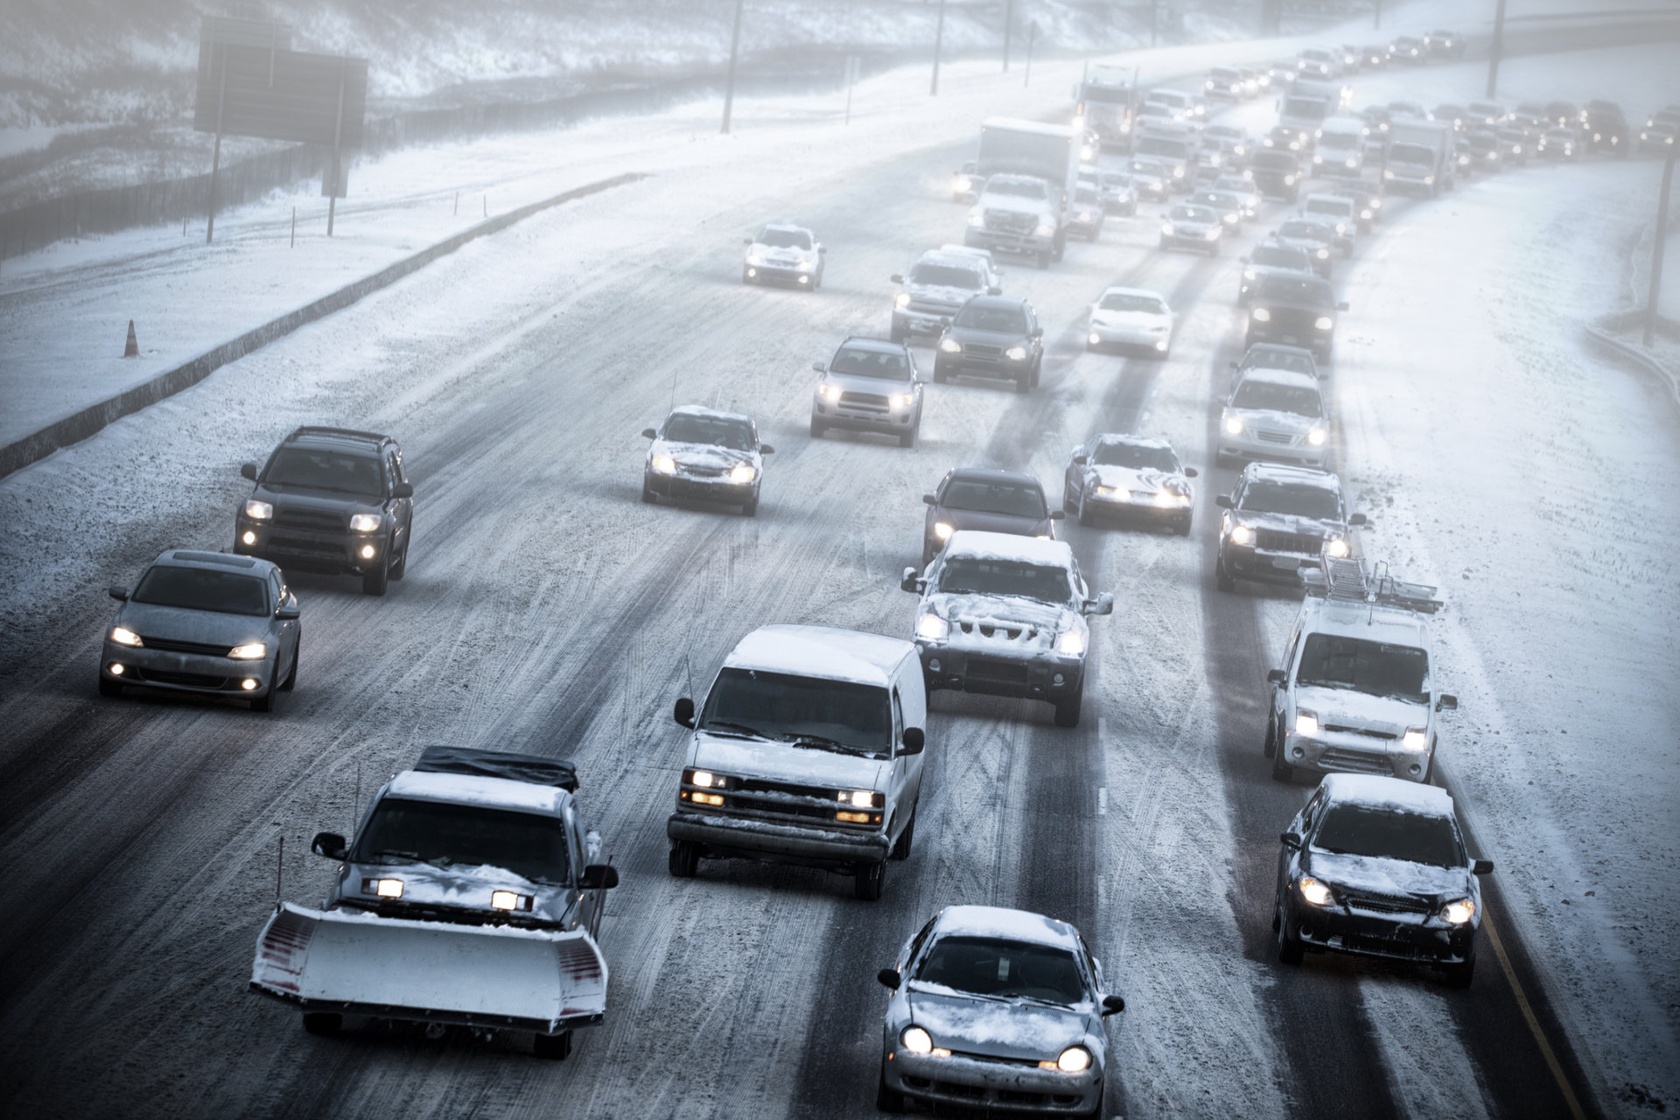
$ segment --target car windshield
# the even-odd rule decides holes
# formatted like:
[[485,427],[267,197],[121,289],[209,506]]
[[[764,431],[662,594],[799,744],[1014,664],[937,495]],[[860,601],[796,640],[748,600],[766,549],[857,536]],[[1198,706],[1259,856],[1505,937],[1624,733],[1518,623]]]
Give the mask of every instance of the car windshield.
[[1040,488],[1035,484],[962,478],[954,478],[946,487],[939,504],[947,509],[1000,514],[1031,518],[1041,520],[1046,516],[1044,499]]
[[701,729],[724,734],[748,734],[776,740],[800,740],[822,748],[881,757],[891,750],[892,722],[889,693],[883,686],[726,666],[713,684],[697,726]]
[[1180,159],[1190,158],[1194,153],[1194,145],[1190,142],[1155,136],[1146,136],[1136,141],[1134,147],[1137,152],[1148,155],[1157,155]]
[[1008,195],[1039,199],[1046,198],[1046,186],[1040,179],[995,177],[987,182],[986,193],[997,195]]
[[1341,507],[1338,495],[1324,487],[1295,485],[1273,481],[1257,480],[1249,484],[1244,491],[1239,508],[1247,512],[1266,513],[1304,517],[1324,521],[1340,521]]
[[375,457],[285,446],[278,452],[262,478],[265,485],[338,492],[378,498],[382,495],[382,479],[379,461]]
[[946,559],[939,576],[937,590],[944,593],[990,595],[1025,598],[1052,604],[1067,605],[1073,601],[1071,577],[1064,568],[1010,559],[953,556]]
[[720,446],[735,450],[750,451],[757,447],[750,424],[724,417],[693,414],[676,414],[667,419],[662,437],[665,441]]
[[1180,205],[1174,207],[1170,214],[1170,218],[1175,221],[1202,222],[1214,222],[1218,220],[1217,214],[1203,207],[1195,206]]
[[1026,315],[1019,306],[978,305],[971,303],[960,310],[954,321],[957,326],[994,332],[1024,335],[1027,328]]
[[1172,451],[1163,447],[1155,447],[1124,441],[1105,441],[1098,444],[1091,461],[1096,465],[1111,465],[1134,469],[1154,469],[1175,474],[1179,472],[1179,465]]
[[1304,208],[1305,212],[1312,214],[1321,214],[1334,218],[1344,218],[1351,213],[1352,205],[1350,201],[1335,199],[1309,199]]
[[1064,948],[970,936],[955,935],[936,940],[923,960],[915,980],[962,992],[997,998],[1025,998],[1072,1005],[1089,997],[1075,954]]
[[1081,185],[1076,188],[1075,197],[1076,201],[1092,205],[1098,204],[1100,200],[1096,188],[1089,186]]
[[1316,365],[1310,354],[1294,352],[1272,347],[1256,347],[1244,359],[1243,368],[1261,368],[1287,370],[1316,376]]
[[1318,146],[1325,149],[1336,150],[1350,150],[1362,145],[1362,139],[1359,135],[1349,132],[1325,131],[1323,135],[1318,138]]
[[1295,171],[1298,166],[1294,156],[1287,152],[1273,150],[1257,152],[1253,157],[1252,166],[1259,169],[1275,171]]
[[1397,860],[1441,867],[1463,867],[1466,857],[1451,819],[1383,807],[1355,804],[1335,804],[1330,807],[1312,842],[1312,846],[1326,852]]
[[901,381],[908,380],[910,374],[909,361],[903,352],[887,352],[857,348],[843,348],[836,353],[829,367],[831,373]]
[[530,881],[569,886],[571,876],[564,822],[547,816],[478,805],[451,804],[389,796],[378,802],[351,851],[350,862],[367,864],[417,862],[444,868],[489,866],[508,870]]
[[1426,703],[1428,699],[1429,656],[1424,649],[1360,638],[1315,633],[1307,637],[1296,678],[1299,685],[1349,690],[1416,703]]
[[264,616],[269,613],[267,581],[257,576],[214,570],[165,565],[156,565],[149,569],[129,597],[130,601],[144,604],[241,615]]
[[1283,268],[1305,271],[1310,268],[1310,261],[1305,250],[1275,245],[1262,245],[1255,249],[1250,259],[1254,265]]
[[1330,235],[1328,231],[1322,226],[1314,222],[1285,222],[1280,226],[1279,233],[1281,237],[1317,241],[1326,241]]
[[980,271],[976,268],[946,264],[919,263],[912,269],[911,282],[915,284],[977,290],[983,286]]
[[1322,416],[1321,397],[1315,388],[1280,384],[1269,381],[1245,379],[1233,395],[1231,402],[1232,408],[1290,413],[1305,417],[1318,418]]
[[1135,293],[1108,292],[1102,297],[1099,306],[1102,310],[1126,312],[1142,312],[1151,314],[1166,315],[1169,311],[1164,301],[1159,296]]
[[793,248],[801,250],[808,250],[812,248],[812,239],[808,231],[771,228],[763,231],[758,240],[759,244],[775,248]]
[[1332,305],[1331,289],[1325,281],[1311,277],[1276,274],[1271,274],[1262,279],[1256,292],[1257,300],[1327,309]]

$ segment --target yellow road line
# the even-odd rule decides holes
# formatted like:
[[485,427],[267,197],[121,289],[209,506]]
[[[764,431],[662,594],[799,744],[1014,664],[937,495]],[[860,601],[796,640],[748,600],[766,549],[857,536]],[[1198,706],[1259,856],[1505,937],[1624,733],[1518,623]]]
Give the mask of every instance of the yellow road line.
[[1585,1114],[1565,1075],[1557,1058],[1535,1015],[1529,1000],[1516,975],[1489,914],[1484,918],[1483,928],[1490,940],[1496,956],[1514,994],[1523,1016],[1560,1090],[1574,1120],[1586,1120]]

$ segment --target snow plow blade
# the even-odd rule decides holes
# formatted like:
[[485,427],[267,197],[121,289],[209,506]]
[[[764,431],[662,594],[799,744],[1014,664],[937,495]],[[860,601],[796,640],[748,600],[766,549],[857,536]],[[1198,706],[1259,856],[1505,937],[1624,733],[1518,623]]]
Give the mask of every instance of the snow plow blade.
[[291,1003],[307,1013],[324,1012],[553,1034],[602,1021],[609,972],[595,939],[582,930],[569,932],[393,919],[350,910],[320,911],[283,902],[272,914],[259,937],[250,984],[252,991]]

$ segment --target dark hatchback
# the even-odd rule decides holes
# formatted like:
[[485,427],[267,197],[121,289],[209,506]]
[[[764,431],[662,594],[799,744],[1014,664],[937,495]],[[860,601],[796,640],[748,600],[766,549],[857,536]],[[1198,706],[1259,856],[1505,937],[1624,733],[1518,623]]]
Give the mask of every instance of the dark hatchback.
[[1259,279],[1252,295],[1245,345],[1251,346],[1257,343],[1278,343],[1309,348],[1320,363],[1328,362],[1333,346],[1336,312],[1348,310],[1348,303],[1336,301],[1329,282],[1314,276],[1295,274],[1272,274]]
[[1298,199],[1302,174],[1300,162],[1297,154],[1283,148],[1267,148],[1255,152],[1250,159],[1248,170],[1256,188],[1265,196],[1271,198],[1283,198],[1292,202]]
[[934,382],[946,382],[953,374],[972,373],[1014,381],[1018,392],[1025,393],[1038,384],[1043,352],[1043,331],[1029,302],[1000,296],[977,296],[967,301],[945,329],[937,345],[933,373]]
[[1040,481],[1029,474],[978,467],[966,467],[950,470],[933,493],[925,494],[923,500],[930,508],[926,514],[921,563],[924,568],[957,530],[967,529],[1055,539],[1053,522],[1064,516],[1061,510],[1049,510]]

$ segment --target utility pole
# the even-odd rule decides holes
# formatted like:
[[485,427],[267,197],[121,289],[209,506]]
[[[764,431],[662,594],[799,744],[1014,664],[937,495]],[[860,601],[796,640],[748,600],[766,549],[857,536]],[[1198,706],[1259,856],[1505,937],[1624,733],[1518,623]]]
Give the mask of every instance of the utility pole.
[[1676,141],[1671,137],[1668,142],[1668,151],[1661,183],[1656,222],[1653,232],[1653,252],[1644,322],[1643,345],[1647,348],[1652,347],[1661,282],[1662,269],[1665,251],[1668,217],[1668,203],[1676,160]]
[[931,84],[930,89],[930,96],[936,96],[938,92],[938,86],[940,59],[942,48],[943,27],[945,15],[945,0],[939,0]]
[[735,85],[744,0],[736,0],[732,34],[730,58],[727,72],[725,97],[721,129],[721,134],[729,134],[731,126],[732,104]]
[[1486,95],[1490,99],[1495,96],[1499,66],[1503,47],[1503,27],[1505,19],[1506,0],[1498,0],[1493,34],[1490,50],[1490,61]]
[[1013,5],[1014,0],[1006,0],[1004,13],[1002,71],[1007,73],[1009,69],[1012,25]]
[[1373,29],[1380,29],[1381,24],[1382,0],[1375,0],[1374,7]]
[[1159,15],[1159,0],[1151,0],[1150,9],[1150,44],[1153,49],[1157,44],[1158,17]]
[[1038,33],[1037,21],[1033,21],[1029,24],[1023,89],[1030,85],[1030,79],[1033,49]]

